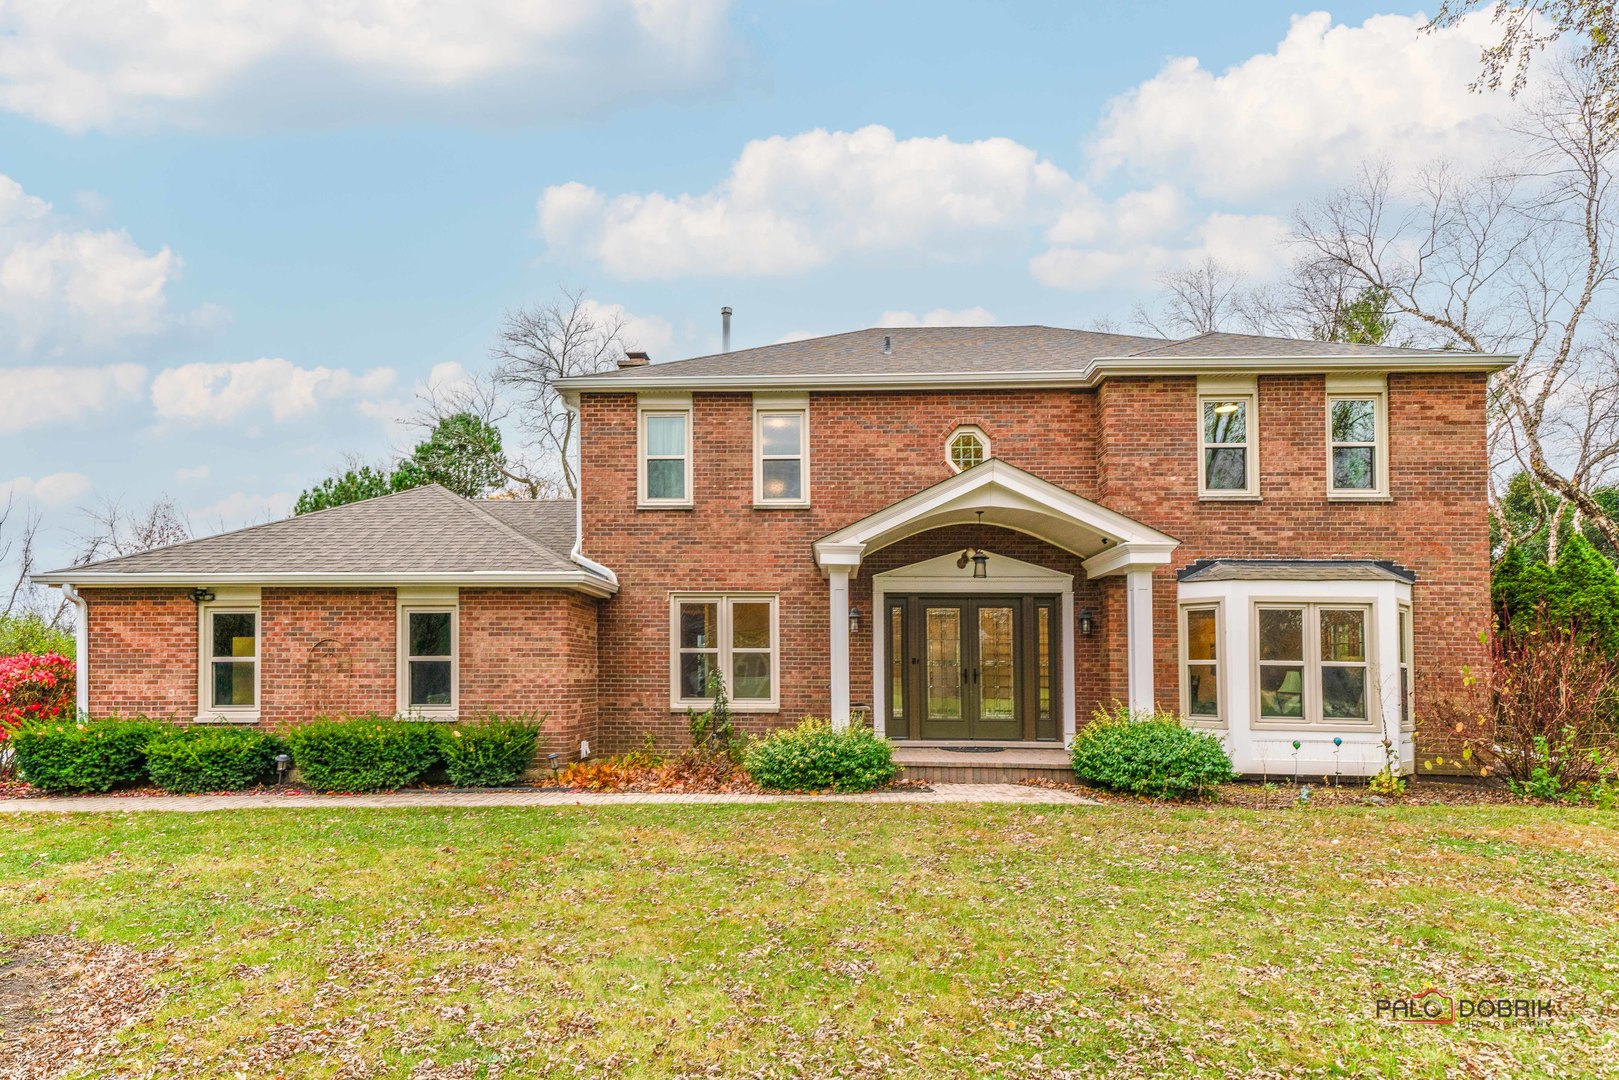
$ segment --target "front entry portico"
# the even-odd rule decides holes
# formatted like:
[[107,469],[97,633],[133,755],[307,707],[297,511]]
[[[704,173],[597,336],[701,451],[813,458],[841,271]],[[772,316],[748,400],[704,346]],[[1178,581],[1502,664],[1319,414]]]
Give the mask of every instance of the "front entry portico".
[[[890,737],[915,739],[1068,742],[1075,729],[1073,576],[988,550],[978,577],[973,561],[953,553],[879,574],[873,580],[873,723]],[[1080,557],[1086,579],[1125,576],[1127,700],[1133,709],[1153,707],[1152,570],[1169,562],[1177,540],[997,459],[991,459],[866,517],[814,543],[815,557],[829,583],[830,684],[833,724],[847,725],[851,712],[849,585],[866,555],[931,529],[974,524],[1021,533]]]

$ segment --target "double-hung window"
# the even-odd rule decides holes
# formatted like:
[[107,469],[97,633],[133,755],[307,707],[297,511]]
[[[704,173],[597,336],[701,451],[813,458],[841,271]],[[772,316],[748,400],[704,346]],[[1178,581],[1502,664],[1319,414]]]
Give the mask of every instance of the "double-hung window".
[[220,604],[205,607],[203,611],[203,648],[202,709],[198,711],[202,719],[257,721],[259,708],[259,658],[260,612],[256,606]]
[[1387,396],[1380,380],[1363,384],[1353,380],[1329,380],[1327,397],[1328,495],[1337,498],[1378,498],[1388,495],[1388,468]]
[[1183,676],[1183,714],[1192,722],[1210,724],[1222,722],[1223,716],[1219,671],[1220,605],[1189,605],[1182,608]]
[[1206,499],[1253,499],[1259,496],[1257,440],[1257,383],[1254,379],[1212,378],[1199,379],[1198,392],[1199,459],[1199,494]]
[[722,681],[733,707],[741,711],[768,711],[776,708],[778,701],[779,640],[776,597],[765,595],[711,595],[673,597],[671,615],[671,708],[704,707],[713,701],[716,680]]
[[1305,604],[1261,604],[1256,609],[1258,722],[1262,724],[1322,724],[1332,726],[1370,726],[1374,721],[1369,673],[1371,607],[1366,605],[1313,603]]
[[639,412],[639,504],[644,507],[687,507],[692,505],[692,414],[689,406],[643,404]]
[[400,612],[399,710],[401,715],[443,719],[456,717],[458,707],[458,634],[456,605],[401,605]]
[[809,432],[807,403],[796,404],[768,399],[756,399],[754,418],[754,500],[757,505],[799,507],[809,505]]

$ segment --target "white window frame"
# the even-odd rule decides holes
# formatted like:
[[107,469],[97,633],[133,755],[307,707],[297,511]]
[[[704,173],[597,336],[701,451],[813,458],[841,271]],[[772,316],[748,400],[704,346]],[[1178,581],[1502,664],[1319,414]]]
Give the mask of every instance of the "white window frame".
[[[643,399],[639,402],[637,419],[638,507],[642,509],[689,508],[693,506],[693,437],[694,417],[690,399]],[[684,420],[684,498],[651,498],[648,493],[647,423],[649,417],[678,416]],[[657,460],[676,460],[672,455]]]
[[960,435],[973,435],[983,447],[983,461],[986,462],[993,458],[990,439],[981,427],[973,424],[961,424],[952,429],[944,443],[944,455],[946,463],[953,473],[959,474],[963,471],[952,459],[951,446]]
[[[1179,655],[1181,682],[1180,691],[1180,713],[1187,723],[1200,727],[1223,728],[1227,726],[1227,686],[1229,681],[1228,658],[1225,642],[1224,609],[1223,601],[1186,601],[1179,605]],[[1213,716],[1194,716],[1190,710],[1190,665],[1194,662],[1189,657],[1189,638],[1188,617],[1192,611],[1212,611],[1215,621],[1215,638],[1216,704],[1217,714]],[[1199,660],[1194,663],[1204,665],[1209,662]]]
[[1413,610],[1411,605],[1402,603],[1397,605],[1397,629],[1400,635],[1397,670],[1401,681],[1401,730],[1408,732],[1415,731],[1414,638]]
[[[442,721],[458,720],[460,703],[459,684],[460,669],[459,644],[460,621],[458,600],[402,596],[397,601],[396,651],[397,655],[396,681],[397,713],[401,718]],[[411,705],[410,700],[410,665],[413,660],[442,661],[444,657],[418,657],[410,654],[409,618],[411,614],[427,614],[448,613],[451,618],[451,651],[449,656],[451,676],[451,702],[447,705]]]
[[[237,723],[250,724],[260,722],[262,707],[262,666],[264,635],[262,606],[255,591],[251,596],[220,596],[199,604],[198,677],[198,706],[196,719],[197,723]],[[255,644],[252,662],[254,674],[254,704],[250,706],[213,706],[212,701],[213,685],[212,624],[213,616],[222,614],[252,614],[255,618]]]
[[[1329,377],[1326,384],[1325,427],[1327,496],[1332,500],[1352,501],[1363,500],[1385,501],[1389,500],[1390,438],[1388,422],[1388,399],[1386,379],[1380,376],[1372,378]],[[1335,442],[1333,438],[1333,407],[1337,401],[1372,401],[1376,428],[1373,442]],[[1336,488],[1333,461],[1335,448],[1371,446],[1374,454],[1374,487],[1369,489]]]
[[[769,713],[779,711],[780,690],[781,643],[779,619],[779,593],[724,592],[720,593],[671,593],[668,629],[670,712],[680,712],[689,708],[702,709],[713,705],[712,697],[681,697],[680,660],[684,651],[714,652],[717,659],[717,669],[724,674],[733,713]],[[738,700],[734,695],[732,658],[734,654],[732,608],[734,604],[768,602],[770,609],[771,696],[769,700],[754,699]],[[686,650],[681,649],[679,620],[681,604],[712,603],[717,606],[717,624],[718,644],[716,649]],[[744,648],[743,653],[757,653],[765,650]]]
[[[1258,444],[1258,398],[1255,392],[1205,392],[1200,390],[1197,399],[1198,451],[1197,469],[1199,498],[1207,500],[1238,500],[1251,501],[1259,498]],[[1240,402],[1246,410],[1245,441],[1241,443],[1208,443],[1205,416],[1206,405],[1220,402]],[[1227,489],[1212,489],[1207,486],[1207,451],[1211,449],[1241,447],[1245,454],[1245,482],[1243,488]]]
[[[754,505],[760,508],[801,508],[810,506],[810,420],[808,404],[806,399],[776,398],[756,395],[754,404],[753,447]],[[764,450],[763,423],[766,418],[776,416],[797,416],[801,426],[800,454],[796,455],[765,455]],[[767,498],[764,491],[764,462],[768,460],[797,460],[800,464],[800,496],[796,498]]]
[[[1362,732],[1380,729],[1382,689],[1377,682],[1374,658],[1378,656],[1376,602],[1329,598],[1305,599],[1278,598],[1254,600],[1249,617],[1252,717],[1253,728],[1267,730],[1305,728],[1330,731]],[[1320,646],[1320,617],[1321,611],[1354,610],[1362,613],[1366,660],[1358,663],[1334,662],[1325,666],[1344,667],[1360,666],[1365,672],[1365,699],[1368,716],[1360,720],[1324,717],[1321,673],[1323,665]],[[1261,661],[1259,615],[1265,609],[1303,609],[1303,656],[1297,663],[1303,667],[1303,715],[1292,717],[1266,717],[1262,715],[1261,671],[1264,666],[1296,666],[1294,661]]]

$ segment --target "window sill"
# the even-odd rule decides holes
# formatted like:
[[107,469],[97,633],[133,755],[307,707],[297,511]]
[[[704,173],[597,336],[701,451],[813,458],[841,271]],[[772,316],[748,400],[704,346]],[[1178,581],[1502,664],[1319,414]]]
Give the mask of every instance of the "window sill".
[[1328,502],[1352,502],[1391,503],[1395,501],[1391,495],[1380,493],[1368,493],[1364,494],[1348,493],[1338,493],[1328,492],[1327,496]]
[[1381,734],[1382,729],[1376,725],[1366,721],[1326,722],[1314,722],[1301,718],[1266,718],[1253,721],[1250,729],[1256,732],[1270,732],[1274,733],[1293,732],[1356,733],[1372,735]]
[[798,510],[809,509],[811,504],[807,501],[770,501],[756,500],[753,504],[754,510]]
[[200,725],[252,725],[260,723],[261,719],[259,712],[231,714],[214,713],[214,714],[196,716],[193,722]]
[[679,502],[656,502],[638,501],[637,510],[692,510],[695,504],[691,501]]
[[458,722],[460,718],[458,713],[434,713],[412,712],[402,712],[395,715],[396,719],[406,722],[443,723]]
[[1217,493],[1203,493],[1198,497],[1201,502],[1242,502],[1259,503],[1263,501],[1262,495],[1255,493],[1233,493],[1229,494]]
[[[751,704],[732,701],[730,705],[730,712],[740,714],[772,714],[781,712],[779,704]],[[712,707],[713,701],[679,701],[671,703],[669,712],[674,713],[682,713],[688,710],[703,711]]]

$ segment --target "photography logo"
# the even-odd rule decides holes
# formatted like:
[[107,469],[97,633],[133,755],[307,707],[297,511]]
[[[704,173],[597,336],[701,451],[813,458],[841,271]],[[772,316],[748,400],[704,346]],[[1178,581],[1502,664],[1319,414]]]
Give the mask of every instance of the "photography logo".
[[1401,1022],[1435,1025],[1450,1025],[1462,1020],[1483,1019],[1523,1019],[1538,1020],[1552,1016],[1552,1005],[1549,1000],[1496,998],[1471,998],[1455,999],[1431,985],[1418,993],[1401,998],[1385,998],[1376,1000],[1376,1018]]

